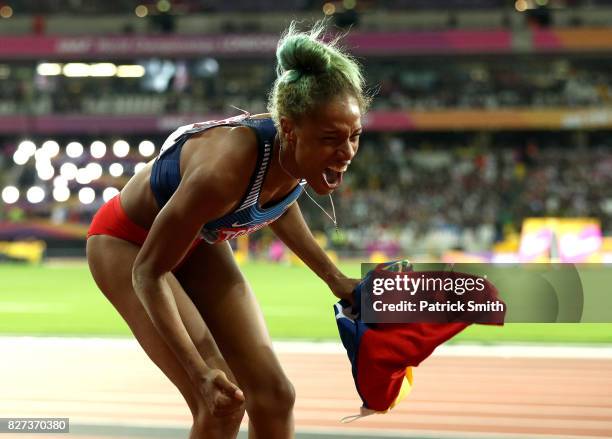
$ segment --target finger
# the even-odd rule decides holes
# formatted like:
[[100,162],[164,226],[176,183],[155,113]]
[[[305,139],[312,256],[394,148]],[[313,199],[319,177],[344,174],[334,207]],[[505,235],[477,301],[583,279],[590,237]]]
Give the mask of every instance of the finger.
[[223,394],[220,393],[215,399],[216,405],[220,407],[231,407],[233,406],[238,407],[242,405],[243,401],[238,400],[232,396]]
[[238,388],[237,388],[234,393],[233,395],[236,400],[243,402],[245,401],[245,398],[243,392]]
[[237,402],[234,399],[227,395],[223,393],[217,393],[214,400],[216,409],[220,409],[225,408],[232,405],[233,404]]
[[219,374],[216,378],[214,382],[216,386],[222,390],[225,394],[230,395],[237,399],[242,401],[244,400],[244,396],[242,391],[224,375]]

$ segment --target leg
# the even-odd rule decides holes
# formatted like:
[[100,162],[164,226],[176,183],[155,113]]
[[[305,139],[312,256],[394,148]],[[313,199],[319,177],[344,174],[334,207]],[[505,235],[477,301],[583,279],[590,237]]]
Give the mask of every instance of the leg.
[[293,406],[295,398],[294,388],[285,375],[279,362],[273,351],[271,341],[259,306],[246,281],[236,265],[229,245],[224,243],[216,245],[200,245],[183,264],[175,275],[202,315],[245,396],[251,427],[250,434],[255,434],[258,438],[275,439],[287,439],[293,437]]
[[[185,399],[192,413],[194,420],[190,438],[227,438],[236,437],[244,410],[225,418],[217,418],[209,414],[203,400],[195,390],[186,372],[170,348],[154,326],[140,301],[133,290],[131,278],[131,269],[139,247],[120,239],[103,235],[94,235],[87,240],[87,256],[91,272],[98,286],[128,324],[135,337],[151,359],[173,383],[179,390]],[[170,274],[169,279],[181,317],[191,337],[205,361],[217,368],[224,370],[228,377],[235,381],[231,372],[224,361],[201,316],[174,276]]]

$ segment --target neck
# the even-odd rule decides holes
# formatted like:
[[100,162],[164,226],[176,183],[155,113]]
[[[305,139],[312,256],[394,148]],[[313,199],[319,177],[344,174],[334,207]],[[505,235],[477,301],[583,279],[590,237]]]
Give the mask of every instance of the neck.
[[274,147],[277,151],[276,155],[278,164],[280,169],[285,176],[290,178],[293,184],[297,180],[301,180],[296,176],[298,172],[295,172],[295,165],[294,160],[291,160],[287,155],[286,151],[286,147],[287,146],[283,147],[280,140],[280,136],[277,134],[274,141]]

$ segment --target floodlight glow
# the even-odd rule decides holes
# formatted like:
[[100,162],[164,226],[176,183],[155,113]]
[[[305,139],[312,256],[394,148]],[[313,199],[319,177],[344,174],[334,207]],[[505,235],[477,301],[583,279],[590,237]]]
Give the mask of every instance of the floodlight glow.
[[74,163],[68,162],[63,164],[62,164],[60,168],[60,175],[64,177],[67,180],[71,180],[76,178],[78,172],[78,168],[77,167]]
[[322,9],[324,14],[330,16],[328,15],[333,15],[336,11],[336,7],[333,3],[329,2],[328,2],[324,4]]
[[48,163],[50,162],[50,158],[47,151],[41,148],[38,148],[34,154],[34,157],[37,164],[40,163]]
[[58,175],[53,179],[53,183],[54,187],[66,186],[68,185],[68,181],[64,176],[60,175]]
[[7,204],[12,204],[19,200],[19,190],[14,186],[8,186],[3,189],[1,196],[2,196],[2,200]]
[[97,158],[102,158],[106,153],[106,146],[104,142],[97,140],[92,142],[90,146],[90,153],[92,157]]
[[42,180],[47,181],[54,177],[55,171],[53,167],[50,163],[39,162],[36,166],[37,174],[38,172],[38,177]]
[[135,165],[134,172],[135,174],[139,172],[141,170],[146,166],[146,163],[144,162],[140,162]]
[[86,184],[90,183],[92,179],[91,180],[90,172],[85,168],[79,168],[77,172],[76,179],[77,183],[82,184]]
[[146,5],[137,5],[135,9],[135,15],[140,18],[143,18],[147,16],[148,14],[148,9]]
[[83,153],[84,148],[82,144],[78,142],[70,142],[66,147],[66,154],[71,158],[76,158],[80,157]]
[[145,74],[145,68],[140,65],[118,65],[117,68],[117,73],[116,73],[118,77],[143,77]]
[[516,10],[520,12],[524,12],[528,7],[526,0],[516,0],[515,5]]
[[61,74],[62,68],[61,64],[53,63],[42,63],[37,66],[37,74],[43,76],[57,76]]
[[109,173],[114,177],[118,177],[122,175],[124,171],[123,165],[119,163],[114,163],[110,165],[109,169]]
[[149,157],[154,154],[155,150],[155,146],[152,141],[146,140],[142,140],[144,141],[141,141],[138,148],[141,155],[145,157]]
[[92,188],[88,187],[84,187],[79,190],[78,195],[79,201],[83,204],[90,204],[94,201],[95,197],[95,192]]
[[46,153],[48,157],[52,158],[57,156],[59,154],[60,148],[58,142],[51,140],[47,140],[42,144],[41,149]]
[[170,10],[171,6],[170,2],[167,0],[159,0],[157,3],[157,9],[161,12],[167,12]]
[[13,161],[18,165],[23,165],[28,162],[29,156],[26,152],[22,150],[18,149],[14,152],[13,157]]
[[91,65],[89,74],[93,77],[111,77],[115,75],[117,71],[116,65],[112,63],[96,63]]
[[207,57],[201,61],[198,67],[199,73],[204,76],[213,76],[217,74],[219,70],[219,62],[215,58]]
[[26,198],[30,203],[35,204],[40,202],[44,200],[45,195],[45,191],[41,187],[37,186],[34,186],[29,188],[26,194]]
[[119,190],[113,187],[109,187],[103,190],[103,200],[106,202],[110,200],[112,198],[119,193]]
[[69,77],[85,77],[90,76],[90,71],[91,69],[89,64],[83,63],[68,63],[63,66],[62,72],[64,76]]
[[67,186],[56,186],[53,190],[53,198],[58,202],[63,202],[67,201],[70,197],[70,191]]
[[20,150],[24,152],[28,157],[34,155],[36,151],[36,146],[33,141],[27,140],[23,140],[18,146],[18,150]]
[[0,7],[0,17],[4,18],[2,19],[7,19],[12,17],[13,15],[13,11],[12,7],[8,5],[3,5],[5,6]]
[[124,140],[117,140],[113,145],[113,152],[116,156],[121,158],[127,156],[129,152],[130,147],[128,143]]
[[86,170],[88,171],[90,179],[93,180],[99,179],[102,176],[103,172],[102,166],[97,163],[93,162],[86,165]]

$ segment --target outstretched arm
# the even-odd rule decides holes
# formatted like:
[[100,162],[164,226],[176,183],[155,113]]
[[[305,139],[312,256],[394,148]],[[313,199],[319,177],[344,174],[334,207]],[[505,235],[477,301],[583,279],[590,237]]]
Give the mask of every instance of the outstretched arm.
[[316,241],[304,219],[297,203],[295,201],[281,217],[270,225],[276,236],[284,242],[306,265],[326,283],[334,294],[339,298],[348,300],[352,302],[352,298],[351,294],[359,279],[351,279],[346,277],[336,266]]

